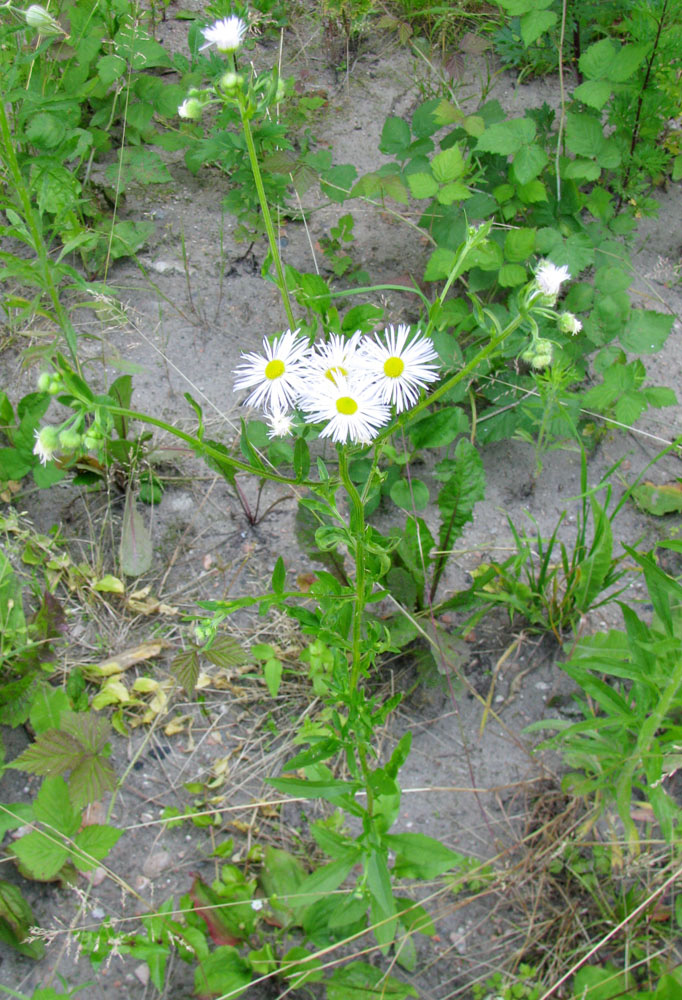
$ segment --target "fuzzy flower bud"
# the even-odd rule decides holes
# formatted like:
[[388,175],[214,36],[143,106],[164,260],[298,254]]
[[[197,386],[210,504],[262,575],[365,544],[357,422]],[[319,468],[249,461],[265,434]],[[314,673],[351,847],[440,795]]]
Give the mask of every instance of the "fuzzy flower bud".
[[542,370],[548,367],[552,363],[553,347],[552,342],[543,338],[539,338],[525,351],[520,355],[522,360],[536,370]]
[[50,425],[46,425],[39,430],[37,428],[34,433],[35,439],[33,454],[37,456],[43,465],[47,465],[47,462],[52,460],[59,446],[59,436],[58,429]]
[[243,81],[242,75],[232,71],[227,71],[221,78],[219,84],[224,93],[231,95],[236,94],[241,88]]
[[64,428],[59,434],[59,444],[61,449],[67,452],[74,452],[80,449],[83,439],[82,435],[73,428]]
[[54,17],[43,7],[37,4],[32,4],[24,13],[25,19],[28,26],[34,29],[42,36],[53,36],[63,34],[63,30]]
[[582,323],[575,315],[569,312],[563,312],[560,316],[558,322],[558,327],[561,332],[565,334],[569,334],[573,336],[577,335],[582,329]]
[[202,102],[193,97],[191,97],[184,100],[178,108],[178,115],[182,118],[186,119],[197,120],[201,118],[203,107]]

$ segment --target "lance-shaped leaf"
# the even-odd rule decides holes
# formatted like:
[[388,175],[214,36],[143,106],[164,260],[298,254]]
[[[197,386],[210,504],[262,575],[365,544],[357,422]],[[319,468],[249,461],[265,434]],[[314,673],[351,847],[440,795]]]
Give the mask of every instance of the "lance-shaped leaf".
[[121,531],[120,552],[120,559],[121,569],[124,574],[130,576],[141,576],[149,570],[152,562],[152,548],[151,537],[143,518],[137,509],[133,495],[128,491],[125,504]]

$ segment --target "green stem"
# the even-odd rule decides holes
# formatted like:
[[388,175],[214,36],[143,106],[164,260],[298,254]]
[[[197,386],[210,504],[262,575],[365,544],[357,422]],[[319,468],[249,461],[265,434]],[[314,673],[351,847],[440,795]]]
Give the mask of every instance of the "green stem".
[[365,550],[364,546],[365,526],[363,501],[349,475],[348,466],[348,457],[345,448],[339,447],[339,470],[340,478],[351,503],[350,528],[354,541],[355,583],[356,592],[353,612],[352,635],[352,662],[349,688],[352,695],[357,689],[363,659],[361,651],[362,623],[365,601]]
[[74,367],[80,371],[77,353],[77,335],[66,311],[61,303],[59,293],[53,279],[50,260],[45,245],[42,232],[37,222],[28,190],[20,169],[5,109],[4,102],[0,99],[0,129],[3,145],[3,158],[10,170],[14,187],[21,201],[25,222],[30,232],[33,248],[39,261],[44,290],[48,293],[53,305],[55,316],[64,335]]
[[197,451],[223,465],[228,465],[239,471],[254,475],[261,479],[265,479],[285,485],[311,489],[319,484],[310,480],[300,480],[286,477],[270,471],[264,467],[258,468],[227,455],[212,446],[160,419],[144,413],[120,407],[99,405],[105,408],[110,413],[125,416],[132,420],[136,420],[160,428],[190,445],[193,451]]
[[264,220],[270,248],[277,274],[277,281],[290,329],[295,330],[297,326],[287,288],[275,232],[266,196],[252,132],[243,101],[239,105],[243,129],[253,175]]

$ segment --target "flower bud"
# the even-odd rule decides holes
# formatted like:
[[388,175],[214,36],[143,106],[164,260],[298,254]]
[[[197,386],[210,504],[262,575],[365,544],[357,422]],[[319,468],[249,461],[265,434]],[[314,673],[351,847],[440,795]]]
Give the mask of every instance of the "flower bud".
[[548,367],[552,363],[553,349],[552,341],[540,338],[530,344],[532,345],[521,354],[521,360],[528,364],[535,370],[542,370]]
[[191,97],[184,100],[178,108],[178,114],[181,118],[195,120],[200,119],[203,111],[203,104],[198,99]]
[[80,449],[82,444],[83,439],[81,434],[73,428],[64,428],[59,434],[59,444],[62,450],[69,452],[74,452]]
[[565,334],[569,334],[573,336],[577,335],[582,329],[582,323],[575,315],[569,312],[565,312],[560,315],[558,322],[558,327],[561,332]]
[[39,459],[42,464],[46,465],[48,461],[51,461],[59,446],[59,435],[57,427],[47,425],[34,432],[35,440],[33,452]]
[[52,377],[51,373],[47,372],[42,372],[39,376],[37,384],[38,391],[44,393],[50,391],[52,381]]
[[35,29],[40,36],[53,36],[63,34],[63,30],[54,17],[43,7],[37,4],[32,4],[24,13],[25,19],[28,26]]
[[228,71],[220,78],[219,85],[223,92],[229,95],[237,93],[241,89],[243,81],[243,77],[237,73],[232,71]]

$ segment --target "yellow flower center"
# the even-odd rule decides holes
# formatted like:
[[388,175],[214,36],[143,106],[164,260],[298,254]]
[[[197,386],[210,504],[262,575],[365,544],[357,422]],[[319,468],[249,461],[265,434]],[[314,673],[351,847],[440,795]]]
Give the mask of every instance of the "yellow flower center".
[[336,402],[337,413],[347,416],[353,415],[358,409],[358,405],[356,401],[350,397],[340,397]]
[[404,371],[405,365],[402,359],[393,355],[385,361],[383,366],[385,377],[392,378],[399,378]]
[[270,380],[274,380],[282,376],[285,371],[285,363],[279,359],[273,359],[266,364],[265,371],[265,377]]
[[328,369],[325,373],[325,377],[331,381],[331,382],[335,383],[336,377],[339,376],[346,377],[348,374],[347,370],[341,366],[336,366]]

